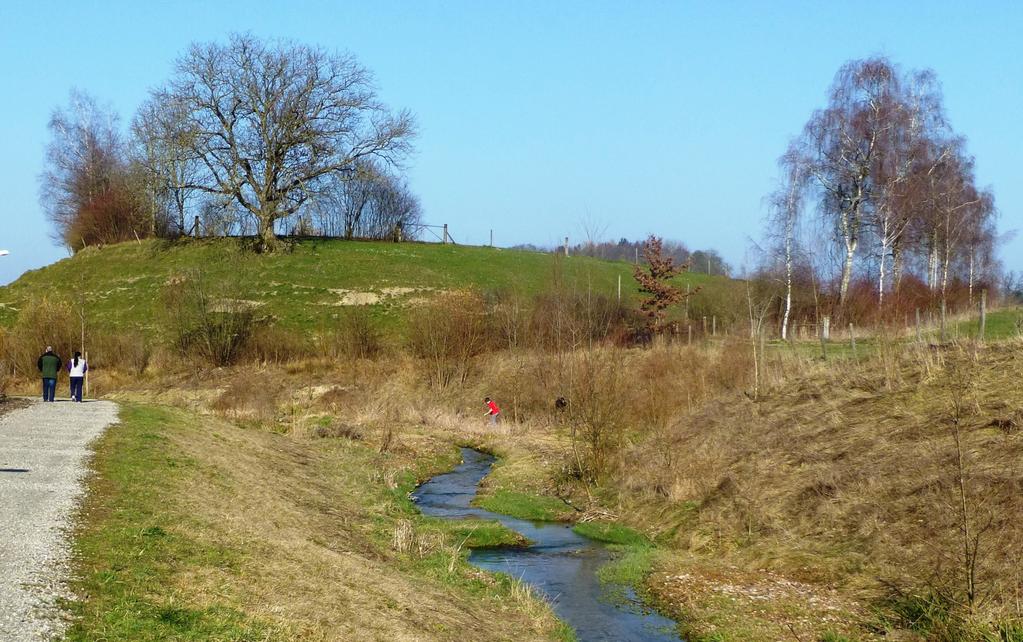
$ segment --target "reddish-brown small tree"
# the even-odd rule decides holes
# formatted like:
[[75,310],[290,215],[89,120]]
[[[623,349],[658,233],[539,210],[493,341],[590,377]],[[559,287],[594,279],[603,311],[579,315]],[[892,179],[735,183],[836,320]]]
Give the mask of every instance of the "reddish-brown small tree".
[[653,334],[663,332],[666,326],[667,308],[681,302],[696,292],[699,288],[687,293],[671,283],[672,279],[688,269],[688,264],[676,265],[674,258],[663,254],[663,239],[651,234],[643,244],[643,255],[646,265],[634,265],[634,278],[638,281],[640,292],[650,295],[641,302],[640,309],[647,318],[647,330]]

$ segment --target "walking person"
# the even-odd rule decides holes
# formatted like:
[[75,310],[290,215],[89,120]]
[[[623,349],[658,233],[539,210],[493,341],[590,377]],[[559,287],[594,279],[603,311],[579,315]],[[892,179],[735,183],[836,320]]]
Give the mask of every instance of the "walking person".
[[500,410],[494,401],[492,401],[490,397],[486,397],[484,402],[488,410],[485,416],[489,416],[490,425],[496,425],[500,414]]
[[38,359],[37,366],[40,372],[42,380],[43,398],[43,402],[53,402],[55,394],[57,377],[63,362],[58,355],[53,352],[52,346],[47,346],[46,350]]
[[88,370],[88,366],[86,361],[82,356],[81,352],[76,351],[72,360],[68,360],[67,367],[70,384],[70,397],[73,402],[82,402],[83,385],[85,374]]

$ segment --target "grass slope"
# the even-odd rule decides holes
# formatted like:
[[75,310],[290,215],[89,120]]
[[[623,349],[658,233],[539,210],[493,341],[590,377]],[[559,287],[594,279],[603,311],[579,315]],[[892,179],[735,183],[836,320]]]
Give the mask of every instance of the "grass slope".
[[452,465],[456,450],[440,442],[424,443],[415,455],[390,454],[349,439],[294,437],[241,429],[230,423],[177,409],[127,403],[119,423],[97,443],[93,475],[75,539],[75,592],[80,598],[67,605],[74,619],[68,640],[144,641],[149,640],[464,640],[468,630],[476,640],[572,640],[572,632],[556,620],[547,606],[511,577],[482,574],[466,563],[467,544],[507,543],[507,534],[494,524],[454,523],[422,517],[406,498],[417,476]]
[[[11,325],[20,306],[31,297],[44,295],[76,301],[84,295],[88,317],[114,328],[151,327],[160,290],[175,275],[200,267],[209,281],[230,281],[234,298],[257,303],[260,312],[293,329],[316,330],[337,317],[345,292],[372,293],[381,299],[373,308],[376,315],[385,319],[399,317],[398,311],[413,299],[429,296],[432,291],[475,288],[490,292],[506,290],[526,294],[537,293],[557,275],[569,286],[614,296],[621,276],[623,298],[634,298],[637,294],[630,264],[583,257],[558,258],[548,254],[483,247],[430,244],[321,240],[306,240],[295,243],[289,251],[262,257],[245,250],[234,239],[168,241],[153,240],[86,249],[73,257],[27,273],[0,291],[0,325]],[[683,277],[694,286],[727,279],[696,274]]]

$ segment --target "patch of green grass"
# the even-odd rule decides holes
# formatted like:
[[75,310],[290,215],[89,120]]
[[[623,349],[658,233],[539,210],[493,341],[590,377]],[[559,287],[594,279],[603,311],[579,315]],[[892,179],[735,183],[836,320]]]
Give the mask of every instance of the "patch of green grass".
[[498,489],[494,493],[477,498],[474,502],[477,506],[493,512],[507,515],[517,518],[532,521],[557,521],[565,513],[566,507],[564,502],[556,498],[512,491],[504,489]]
[[598,578],[604,583],[625,585],[639,589],[645,579],[651,571],[657,552],[655,548],[648,546],[630,546],[610,545],[611,550],[615,553],[615,558],[598,570]]
[[650,546],[651,542],[647,537],[627,527],[615,522],[603,522],[595,521],[576,524],[572,530],[576,533],[594,540],[626,546]]
[[520,534],[506,527],[495,520],[491,521],[473,520],[461,520],[447,523],[451,524],[450,533],[464,546],[470,548],[492,548],[508,546],[527,546],[530,542]]
[[[997,340],[1017,337],[1020,333],[1020,328],[1023,323],[1023,309],[1017,308],[1011,308],[988,313],[985,323],[985,340]],[[959,336],[972,338],[977,337],[979,332],[979,317],[959,323]]]
[[72,589],[84,599],[65,604],[74,618],[66,639],[71,641],[220,640],[287,639],[281,632],[240,612],[228,597],[214,598],[213,604],[198,605],[175,589],[175,577],[196,570],[215,568],[228,573],[235,572],[239,557],[237,551],[196,541],[181,524],[179,516],[165,509],[166,494],[180,470],[166,454],[160,432],[177,419],[170,411],[126,405],[121,412],[121,424],[107,431],[99,444],[94,464],[98,476],[93,478],[83,512],[84,521],[74,541],[76,565]]

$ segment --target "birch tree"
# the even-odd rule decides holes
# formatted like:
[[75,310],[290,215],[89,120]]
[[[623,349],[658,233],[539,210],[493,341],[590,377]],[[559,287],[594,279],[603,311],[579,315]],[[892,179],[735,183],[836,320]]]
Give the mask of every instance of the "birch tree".
[[842,263],[838,302],[844,306],[864,228],[864,217],[874,203],[876,155],[886,132],[892,125],[890,121],[893,102],[898,94],[898,79],[895,69],[885,58],[849,62],[840,69],[830,92],[828,108],[814,113],[794,147],[801,156],[809,174],[821,196],[818,202],[818,211],[833,227],[842,250]]
[[793,274],[796,255],[797,230],[801,216],[806,178],[806,169],[798,153],[793,149],[781,159],[780,164],[784,173],[783,183],[771,198],[770,205],[771,209],[770,222],[771,228],[780,234],[781,253],[784,266],[784,304],[781,325],[781,337],[783,341],[788,341],[788,330],[792,308]]

